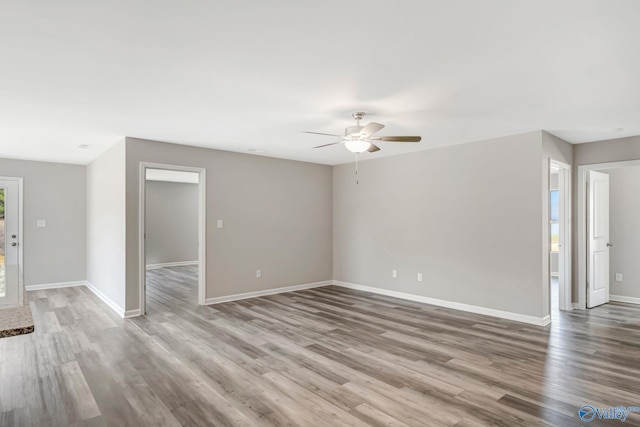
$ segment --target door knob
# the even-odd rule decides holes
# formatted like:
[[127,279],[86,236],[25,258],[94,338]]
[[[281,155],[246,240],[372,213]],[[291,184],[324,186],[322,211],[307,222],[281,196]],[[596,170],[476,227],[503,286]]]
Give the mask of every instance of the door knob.
[[613,247],[613,244],[611,242],[607,242],[607,247]]
[[17,244],[16,242],[12,242],[14,243],[10,243],[12,244],[10,245],[14,247],[18,245]]

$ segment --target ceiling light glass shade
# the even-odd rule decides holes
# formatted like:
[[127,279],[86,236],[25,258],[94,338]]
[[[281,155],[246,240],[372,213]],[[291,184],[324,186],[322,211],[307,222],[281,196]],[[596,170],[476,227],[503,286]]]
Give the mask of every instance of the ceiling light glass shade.
[[367,151],[370,147],[371,146],[370,142],[363,140],[358,140],[360,139],[356,140],[350,140],[345,142],[345,147],[350,151],[354,153],[361,153]]

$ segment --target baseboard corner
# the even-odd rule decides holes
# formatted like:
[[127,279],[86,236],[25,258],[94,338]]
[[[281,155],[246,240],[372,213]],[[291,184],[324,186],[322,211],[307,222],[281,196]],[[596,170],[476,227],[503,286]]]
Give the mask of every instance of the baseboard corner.
[[122,318],[125,318],[126,311],[116,303],[108,297],[92,284],[87,280],[85,283],[86,287],[93,293],[103,302],[117,314]]

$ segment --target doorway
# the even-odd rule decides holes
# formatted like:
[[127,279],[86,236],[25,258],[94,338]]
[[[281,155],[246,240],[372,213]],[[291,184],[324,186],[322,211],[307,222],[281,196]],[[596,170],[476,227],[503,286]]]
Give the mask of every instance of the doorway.
[[640,290],[633,286],[640,274],[640,270],[637,266],[636,255],[640,247],[640,243],[637,238],[640,227],[637,220],[637,207],[640,203],[638,195],[640,174],[640,160],[581,165],[578,170],[578,292],[580,309],[592,308],[613,301],[640,304]]
[[150,298],[154,304],[173,305],[184,304],[188,306],[205,303],[205,196],[205,170],[198,168],[142,163],[140,171],[140,314],[146,314]]
[[22,229],[22,178],[0,177],[0,308],[8,308],[21,305],[23,301],[24,291],[20,277],[22,273],[22,247],[21,243]]
[[549,256],[550,312],[552,316],[558,315],[559,311],[569,311],[573,309],[571,297],[571,167],[565,163],[550,160],[549,193]]

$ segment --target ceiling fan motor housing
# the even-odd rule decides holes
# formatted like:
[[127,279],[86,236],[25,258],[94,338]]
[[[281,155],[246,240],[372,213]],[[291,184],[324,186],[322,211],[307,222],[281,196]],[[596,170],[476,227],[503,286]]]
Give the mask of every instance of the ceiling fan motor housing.
[[351,126],[346,128],[345,131],[345,136],[348,136],[357,134],[365,127],[361,126],[356,126]]

